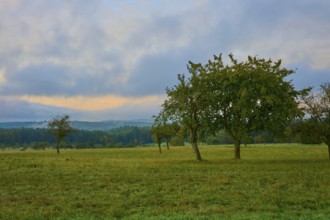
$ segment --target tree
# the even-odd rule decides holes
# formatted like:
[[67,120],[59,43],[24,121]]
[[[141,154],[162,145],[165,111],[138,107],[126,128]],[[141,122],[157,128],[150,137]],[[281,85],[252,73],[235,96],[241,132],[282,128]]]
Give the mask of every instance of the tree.
[[50,134],[54,136],[56,140],[56,146],[57,152],[59,155],[60,151],[60,145],[63,140],[70,134],[74,132],[76,130],[72,127],[71,127],[69,119],[70,119],[70,116],[68,115],[65,115],[61,116],[57,116],[48,122],[48,127]]
[[184,75],[178,74],[178,84],[171,88],[166,88],[167,97],[162,106],[162,110],[160,114],[164,116],[167,121],[171,122],[176,123],[181,127],[189,132],[190,140],[194,152],[197,160],[202,160],[202,158],[198,146],[198,140],[200,136],[207,128],[207,126],[204,115],[205,115],[205,109],[207,98],[205,95],[206,90],[201,79],[200,73],[202,66],[201,64],[195,64],[191,62],[186,66],[190,74],[190,78],[186,79]]
[[329,82],[321,84],[319,91],[315,93],[306,94],[301,97],[303,106],[302,108],[306,114],[307,118],[300,125],[304,128],[300,130],[303,135],[311,136],[317,140],[318,138],[322,141],[327,144],[328,148],[329,160],[330,158],[330,83]]
[[168,151],[169,149],[169,145],[172,138],[176,136],[176,135],[180,129],[179,125],[176,123],[168,123],[163,115],[159,114],[158,116],[154,116],[155,120],[154,123],[151,128],[151,132],[154,138],[154,139],[158,145],[159,149],[159,152],[162,153],[161,147],[161,143],[163,139],[165,139],[167,148]]
[[229,55],[231,65],[224,65],[222,61],[222,56],[220,55],[211,60],[203,67],[209,91],[208,96],[209,98],[207,115],[209,123],[213,132],[223,129],[231,136],[234,142],[234,149],[235,159],[240,159],[240,148],[242,141],[247,138],[251,132],[256,131],[269,130],[279,135],[285,128],[290,121],[300,115],[301,111],[298,107],[297,97],[306,92],[306,90],[296,91],[290,81],[286,81],[285,77],[295,72],[281,67],[281,60],[276,62],[249,56],[247,61],[239,63],[232,55]]

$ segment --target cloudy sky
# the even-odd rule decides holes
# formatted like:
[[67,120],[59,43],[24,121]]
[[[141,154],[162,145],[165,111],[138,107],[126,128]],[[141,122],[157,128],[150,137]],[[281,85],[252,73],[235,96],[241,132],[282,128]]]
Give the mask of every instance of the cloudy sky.
[[186,65],[189,60],[204,63],[215,54],[223,53],[225,56],[232,52],[236,58],[243,61],[249,55],[276,60],[281,58],[285,67],[297,70],[293,77],[293,83],[298,90],[307,86],[317,86],[323,82],[330,81],[330,0],[163,0],[4,0],[0,0],[0,121],[18,121],[47,120],[56,115],[63,114],[70,114],[73,120],[83,120],[94,121],[112,119],[149,119],[153,114],[157,114],[165,97],[165,88],[173,86],[177,81],[177,74],[186,72]]

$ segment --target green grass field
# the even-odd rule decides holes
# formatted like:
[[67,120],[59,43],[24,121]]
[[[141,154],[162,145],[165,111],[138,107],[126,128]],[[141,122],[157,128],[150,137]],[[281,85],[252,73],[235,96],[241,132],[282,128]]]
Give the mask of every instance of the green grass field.
[[288,145],[253,145],[241,148],[242,161],[233,160],[233,150],[231,146],[201,146],[202,162],[195,161],[192,149],[188,147],[172,147],[168,152],[165,148],[161,156],[156,147],[121,149],[73,150],[62,150],[60,155],[56,154],[55,150],[37,151],[30,150],[23,152],[11,150],[0,152],[0,219],[330,219],[330,162],[325,145],[310,146],[286,144]]

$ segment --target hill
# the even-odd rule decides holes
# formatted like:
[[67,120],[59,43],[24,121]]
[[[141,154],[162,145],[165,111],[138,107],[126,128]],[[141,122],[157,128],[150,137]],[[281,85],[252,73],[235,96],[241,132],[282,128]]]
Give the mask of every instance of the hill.
[[[138,120],[109,120],[96,122],[82,121],[72,121],[72,126],[78,129],[83,130],[108,130],[121,127],[131,126],[144,127],[148,127],[152,125],[153,124],[153,120],[149,119],[140,119]],[[0,122],[0,128],[46,128],[47,126],[47,121],[34,121],[30,122]]]

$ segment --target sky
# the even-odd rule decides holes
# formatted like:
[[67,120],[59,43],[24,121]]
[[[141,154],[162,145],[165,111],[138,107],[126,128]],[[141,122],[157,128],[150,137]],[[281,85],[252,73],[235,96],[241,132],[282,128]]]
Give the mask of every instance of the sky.
[[224,57],[231,53],[240,61],[244,61],[249,55],[276,61],[281,58],[283,66],[296,71],[290,79],[297,90],[310,86],[316,88],[322,83],[330,81],[330,0],[163,0],[0,0],[0,121],[31,121],[48,120],[57,115],[69,114],[72,120],[94,121],[132,119],[149,119],[160,111],[161,105],[166,97],[165,89],[177,84],[177,74],[187,74],[186,66],[188,62],[205,63],[215,55],[222,53]]

